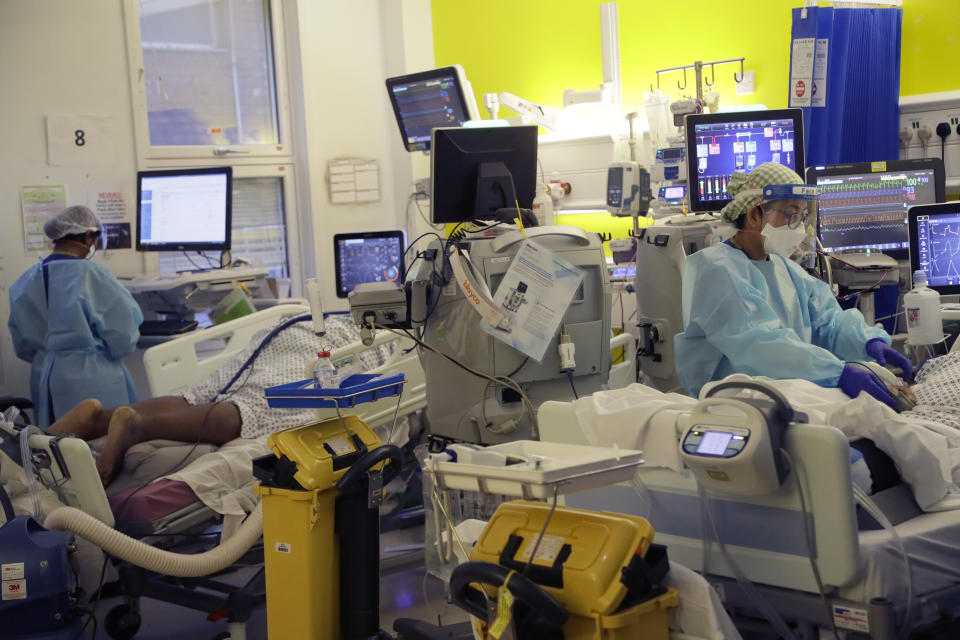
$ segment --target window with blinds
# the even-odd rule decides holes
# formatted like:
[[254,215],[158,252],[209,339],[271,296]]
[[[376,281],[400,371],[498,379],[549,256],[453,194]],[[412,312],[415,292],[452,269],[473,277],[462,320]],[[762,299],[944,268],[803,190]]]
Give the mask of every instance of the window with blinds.
[[[246,259],[253,267],[264,268],[270,270],[270,277],[289,278],[289,265],[282,177],[238,178],[233,179],[231,253],[234,259]],[[173,272],[215,267],[219,267],[219,254],[207,255],[175,253],[159,253],[159,268],[161,272]]]

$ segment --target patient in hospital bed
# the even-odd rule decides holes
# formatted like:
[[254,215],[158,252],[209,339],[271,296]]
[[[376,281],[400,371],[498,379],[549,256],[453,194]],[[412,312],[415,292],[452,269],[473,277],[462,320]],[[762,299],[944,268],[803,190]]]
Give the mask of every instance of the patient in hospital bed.
[[[347,316],[330,316],[325,323],[326,334],[321,337],[315,336],[311,321],[297,323],[282,331],[271,341],[225,393],[224,389],[273,328],[265,329],[255,335],[250,344],[209,377],[180,396],[161,396],[126,406],[106,408],[93,398],[83,401],[52,425],[47,432],[54,434],[73,434],[86,440],[106,437],[97,465],[104,487],[111,483],[122,464],[126,451],[136,444],[150,440],[164,440],[221,445],[238,438],[252,439],[311,421],[315,416],[314,409],[269,409],[264,394],[265,388],[308,378],[318,351],[346,346],[359,340],[359,332]],[[397,343],[392,342],[363,352],[360,357],[360,369],[367,370],[383,365],[392,355]]]

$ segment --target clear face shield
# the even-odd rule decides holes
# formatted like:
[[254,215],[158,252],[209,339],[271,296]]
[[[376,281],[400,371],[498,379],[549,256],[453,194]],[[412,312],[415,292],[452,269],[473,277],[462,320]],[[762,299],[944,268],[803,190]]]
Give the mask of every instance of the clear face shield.
[[818,187],[801,184],[783,184],[781,185],[767,185],[762,191],[762,207],[765,221],[775,226],[784,226],[792,230],[803,229],[806,235],[797,247],[794,258],[808,268],[814,266],[816,251],[816,219],[818,203]]

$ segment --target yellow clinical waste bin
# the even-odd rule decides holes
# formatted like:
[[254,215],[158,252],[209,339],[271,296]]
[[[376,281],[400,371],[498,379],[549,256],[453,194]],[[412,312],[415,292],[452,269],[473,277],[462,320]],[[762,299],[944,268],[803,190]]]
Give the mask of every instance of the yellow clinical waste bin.
[[254,471],[261,484],[254,489],[262,498],[268,637],[286,640],[334,640],[344,637],[369,637],[379,630],[379,503],[383,486],[398,473],[402,460],[399,447],[382,444],[372,430],[355,415],[346,415],[272,434],[267,441],[274,455],[254,460]]

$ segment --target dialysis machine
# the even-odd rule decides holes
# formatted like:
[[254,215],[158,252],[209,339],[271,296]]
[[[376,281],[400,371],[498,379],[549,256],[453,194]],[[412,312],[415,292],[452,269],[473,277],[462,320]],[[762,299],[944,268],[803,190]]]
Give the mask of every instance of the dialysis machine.
[[[422,341],[433,349],[421,349],[428,398],[427,417],[433,435],[488,444],[510,440],[538,438],[532,413],[545,400],[572,397],[571,383],[561,369],[559,350],[560,334],[554,336],[542,361],[538,362],[478,328],[481,319],[459,287],[449,286],[440,289],[433,302],[435,309],[424,324]],[[544,227],[526,231],[528,237],[584,271],[583,281],[563,319],[564,331],[575,346],[575,367],[572,371],[573,387],[580,396],[601,390],[610,369],[611,294],[602,245],[598,236],[573,227]],[[518,231],[495,237],[464,241],[478,277],[491,291],[495,291],[515,256],[523,237]],[[449,360],[447,356],[468,367],[497,376],[508,376],[522,386],[532,406],[526,406],[517,392],[511,388],[497,385],[466,371]],[[432,274],[432,265],[423,265],[418,281]]]
[[[531,126],[487,128],[434,128],[431,144],[432,222],[456,225],[445,239],[438,235],[426,249],[417,253],[405,283],[362,283],[350,295],[351,314],[367,341],[377,329],[418,331],[419,353],[425,372],[428,401],[427,416],[432,436],[488,444],[512,440],[537,438],[536,409],[546,399],[568,399],[602,389],[610,371],[611,295],[601,237],[574,227],[539,227],[515,230],[506,224],[523,215],[533,202],[536,180],[537,127]],[[481,330],[482,323],[498,326],[492,298],[527,240],[582,271],[582,279],[541,359],[526,356],[504,339],[509,329]],[[461,226],[475,220],[493,221],[478,229]],[[515,308],[531,306],[525,303],[518,291]]]

